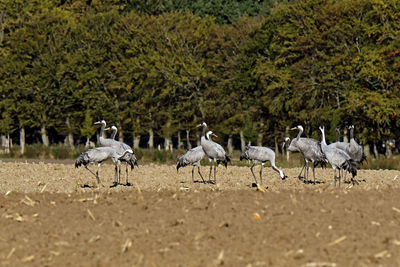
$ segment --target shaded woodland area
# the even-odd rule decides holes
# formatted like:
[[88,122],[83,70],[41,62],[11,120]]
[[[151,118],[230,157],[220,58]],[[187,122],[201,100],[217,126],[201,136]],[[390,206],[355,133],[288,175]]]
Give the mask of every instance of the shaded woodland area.
[[101,118],[118,127],[119,138],[137,148],[189,148],[199,140],[200,131],[195,126],[204,120],[219,137],[219,141],[230,151],[242,148],[248,141],[277,148],[283,137],[290,134],[289,128],[301,124],[305,129],[305,135],[320,140],[319,125],[326,125],[328,141],[335,140],[335,129],[338,125],[342,130],[354,123],[356,139],[367,150],[382,151],[389,156],[399,142],[400,84],[400,2],[396,0],[338,0],[267,1],[179,0],[129,1],[115,0],[93,1],[50,1],[0,0],[0,131],[3,149],[13,143],[19,145],[23,155],[25,144],[41,143],[45,146],[62,143],[72,146],[95,141],[97,128],[93,123]]

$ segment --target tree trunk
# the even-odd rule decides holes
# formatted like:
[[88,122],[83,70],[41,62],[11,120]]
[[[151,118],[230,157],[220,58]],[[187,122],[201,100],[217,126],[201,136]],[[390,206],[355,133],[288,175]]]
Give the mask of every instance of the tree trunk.
[[379,153],[378,152],[376,143],[373,144],[373,149],[374,155],[376,159],[379,159]]
[[191,149],[192,147],[190,140],[190,130],[186,130],[186,137],[187,145],[187,149]]
[[166,151],[170,150],[171,142],[171,137],[165,137],[164,140],[164,148]]
[[[287,152],[286,153],[286,158],[288,162],[290,159],[290,153],[285,144],[283,144],[283,148],[282,153],[284,153],[283,151]],[[287,137],[291,136],[289,135],[290,127],[288,126],[286,126],[285,133],[286,137]]]
[[46,128],[43,124],[41,127],[41,132],[40,130],[43,145],[47,147],[49,146],[49,139],[47,133]]
[[68,131],[67,141],[68,145],[72,148],[74,147],[74,141],[72,131],[72,129],[69,118],[68,116],[66,119],[66,124]]
[[367,158],[371,156],[370,148],[369,144],[365,144],[363,147],[364,154]]
[[183,145],[181,138],[181,133],[182,132],[178,131],[178,147],[176,148],[180,149],[184,146]]
[[385,143],[385,147],[386,149],[385,154],[386,158],[390,158],[392,155],[391,145],[388,139],[387,141],[386,139]]
[[263,133],[258,133],[257,140],[257,146],[262,146],[263,138]]
[[9,134],[5,135],[1,135],[1,141],[2,145],[4,148],[4,153],[9,154],[10,152],[10,141]]
[[21,155],[24,155],[25,151],[25,130],[24,126],[21,126],[20,129],[19,134],[20,132],[20,151]]
[[118,130],[117,135],[119,136],[116,136],[116,139],[121,142],[125,142],[124,141],[123,129],[122,126],[118,124]]
[[151,149],[155,148],[154,147],[154,133],[152,128],[151,127],[148,131],[149,135],[148,147]]
[[279,154],[279,147],[277,138],[276,135],[274,139],[275,147],[275,153],[277,157]]
[[233,140],[232,135],[229,135],[228,140],[227,147],[229,156],[230,155],[234,154],[233,153],[233,143],[232,145]]
[[85,148],[87,149],[89,147],[90,143],[90,138],[89,140],[88,136],[85,144]]
[[139,149],[140,143],[140,141],[141,135],[137,134],[133,134],[133,146],[135,149]]
[[201,143],[200,137],[198,133],[196,133],[196,141],[197,139],[196,143],[198,147],[199,145],[200,147]]
[[241,149],[242,152],[244,150],[246,145],[245,142],[243,130],[241,130],[240,133]]

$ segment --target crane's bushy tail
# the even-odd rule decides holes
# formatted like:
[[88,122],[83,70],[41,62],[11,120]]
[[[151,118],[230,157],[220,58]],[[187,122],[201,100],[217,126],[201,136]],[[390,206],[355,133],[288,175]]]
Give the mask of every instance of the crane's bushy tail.
[[351,173],[353,177],[354,178],[357,174],[358,165],[357,162],[352,159],[348,159],[350,160],[345,160],[347,161],[343,164],[342,168],[343,168]]
[[81,154],[80,154],[76,160],[75,163],[75,168],[77,168],[81,166],[82,165],[86,166],[88,163],[88,156],[86,152],[85,152]]
[[226,155],[225,154],[225,159],[223,160],[217,160],[217,164],[223,163],[223,165],[227,168],[228,161],[229,162],[231,162],[230,158]]
[[138,167],[139,167],[135,154],[128,151],[126,151],[123,156],[122,156],[118,159],[127,163],[131,166],[131,170],[133,170],[135,165]]

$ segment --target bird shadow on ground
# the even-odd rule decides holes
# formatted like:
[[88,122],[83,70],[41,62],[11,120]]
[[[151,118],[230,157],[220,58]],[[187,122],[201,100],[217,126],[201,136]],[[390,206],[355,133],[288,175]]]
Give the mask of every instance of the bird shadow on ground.
[[315,182],[311,180],[307,181],[303,181],[304,184],[324,184],[327,182],[323,181],[315,181]]
[[84,184],[79,187],[83,188],[94,188],[94,187],[87,184]]

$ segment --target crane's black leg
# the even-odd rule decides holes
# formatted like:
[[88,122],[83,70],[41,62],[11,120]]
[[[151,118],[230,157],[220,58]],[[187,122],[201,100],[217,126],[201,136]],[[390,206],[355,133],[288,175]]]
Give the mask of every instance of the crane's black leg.
[[216,172],[217,164],[216,160],[214,160],[214,184],[216,184]]
[[303,178],[305,178],[301,176],[302,173],[305,168],[306,164],[306,161],[305,161],[303,166],[298,176],[299,179]]
[[200,171],[200,166],[198,166],[198,172],[200,176],[203,181],[204,185],[206,183]]
[[260,170],[260,185],[262,185],[263,184],[262,179],[262,173],[263,165],[264,165],[262,162]]
[[192,182],[194,183],[195,182],[194,179],[194,170],[195,166],[193,166],[192,171]]
[[209,159],[210,166],[209,179],[210,184],[211,182],[212,168],[212,161],[213,160]]
[[315,171],[315,166],[313,162],[312,165],[313,163],[312,168],[313,172],[314,186],[316,184]]
[[254,178],[256,185],[258,184],[257,181],[256,177],[253,171],[253,169],[255,165],[255,163],[253,163],[253,164],[250,168]]
[[126,186],[130,186],[131,185],[128,180],[129,179],[128,168],[128,163],[124,163],[126,164]]
[[85,167],[86,169],[96,177],[97,180],[97,174],[93,172],[86,166]]
[[341,174],[341,170],[342,172],[342,177],[343,175],[343,169],[339,169],[339,188],[341,184],[341,177],[342,179]]
[[333,170],[333,179],[335,182],[334,184],[336,188],[336,168]]

